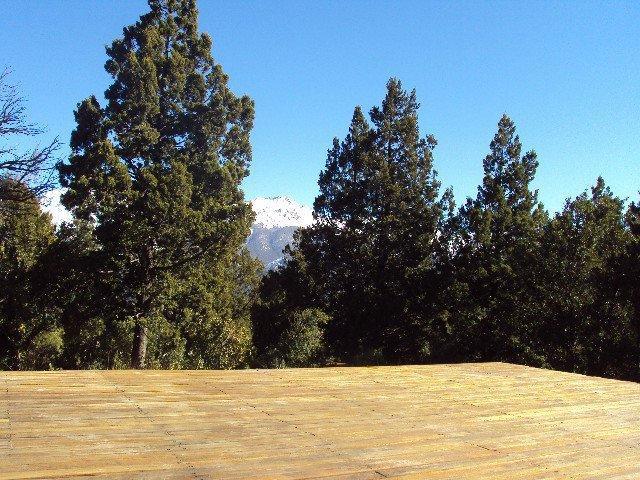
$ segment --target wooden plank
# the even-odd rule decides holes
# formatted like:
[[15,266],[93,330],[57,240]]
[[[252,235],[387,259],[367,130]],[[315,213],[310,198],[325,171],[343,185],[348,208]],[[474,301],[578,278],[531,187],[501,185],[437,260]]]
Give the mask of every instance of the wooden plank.
[[510,478],[640,478],[640,384],[630,383],[498,363],[356,368],[220,371],[98,371],[0,372],[0,479],[47,478],[79,478],[154,479],[165,478],[276,479],[313,478],[357,479],[402,478],[411,479]]

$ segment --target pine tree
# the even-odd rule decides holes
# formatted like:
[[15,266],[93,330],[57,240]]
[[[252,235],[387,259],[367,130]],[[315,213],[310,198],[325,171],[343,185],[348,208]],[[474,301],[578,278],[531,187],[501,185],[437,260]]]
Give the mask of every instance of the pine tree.
[[[333,355],[348,361],[393,362],[419,358],[421,347],[421,326],[425,316],[420,301],[425,272],[432,270],[433,246],[443,207],[438,200],[439,183],[432,167],[432,152],[437,142],[431,135],[421,139],[418,126],[418,105],[415,92],[406,92],[398,80],[390,79],[382,105],[370,111],[370,125],[359,106],[355,109],[347,137],[341,143],[337,138],[328,152],[326,166],[319,176],[320,193],[314,204],[314,225],[300,232],[293,253],[292,263],[279,274],[308,278],[309,291],[307,307],[319,308],[329,316],[326,335]],[[300,280],[280,280],[282,285],[300,285]]]
[[544,362],[532,348],[529,308],[535,301],[535,278],[531,273],[531,268],[536,262],[543,228],[548,217],[537,200],[537,192],[530,189],[538,164],[536,153],[532,150],[522,155],[522,145],[515,131],[515,124],[504,114],[498,124],[498,130],[490,145],[490,152],[483,161],[484,177],[475,199],[467,199],[455,220],[459,233],[454,236],[453,281],[450,287],[452,308],[445,316],[452,323],[446,326],[450,333],[450,349],[460,358],[468,360],[500,360],[525,362],[539,364]]
[[[62,334],[57,316],[40,300],[46,284],[39,273],[41,260],[55,239],[50,214],[43,213],[34,192],[26,185],[9,179],[1,179],[0,184],[0,369],[45,369],[50,367],[57,359],[62,349]],[[6,197],[1,194],[7,190],[13,194]]]
[[626,284],[633,300],[634,308],[633,324],[636,340],[636,351],[634,379],[640,382],[640,203],[632,202],[629,207],[625,217],[626,222],[633,237],[630,243],[625,263],[626,268],[623,270],[626,275]]
[[92,226],[84,222],[76,222],[72,225],[64,224],[56,230],[56,238],[42,258],[36,275],[46,285],[41,291],[40,304],[43,310],[49,311],[56,316],[63,334],[62,352],[55,366],[67,369],[94,368],[113,368],[115,353],[126,347],[127,342],[114,326],[117,306],[105,300],[111,298],[111,287],[107,277],[96,270],[96,261],[100,253],[100,247],[94,238]]
[[637,340],[633,325],[633,296],[627,287],[626,277],[627,263],[626,255],[632,239],[624,222],[623,201],[613,195],[602,179],[598,179],[590,194],[585,193],[566,203],[564,210],[556,215],[545,230],[540,265],[543,273],[542,292],[538,315],[542,320],[538,337],[540,346],[544,349],[547,362],[553,368],[587,374],[620,378],[633,378],[636,368]]
[[[251,292],[255,267],[241,251],[253,217],[250,207],[244,200],[239,184],[247,174],[251,156],[249,136],[254,116],[253,102],[247,96],[237,97],[228,88],[228,77],[211,56],[211,37],[198,33],[198,15],[194,0],[149,0],[150,10],[108,47],[105,68],[114,81],[105,93],[107,104],[103,108],[93,96],[80,103],[75,113],[77,125],[71,137],[72,156],[60,169],[61,184],[69,188],[62,201],[77,219],[92,223],[98,248],[95,258],[95,274],[103,276],[110,287],[104,301],[109,304],[111,328],[130,338],[132,367],[140,368],[149,365],[234,366],[245,356],[250,336],[246,309],[237,308]],[[228,346],[224,354],[211,346],[217,342]],[[125,362],[126,352],[120,352],[116,364]],[[244,317],[233,317],[242,309]]]

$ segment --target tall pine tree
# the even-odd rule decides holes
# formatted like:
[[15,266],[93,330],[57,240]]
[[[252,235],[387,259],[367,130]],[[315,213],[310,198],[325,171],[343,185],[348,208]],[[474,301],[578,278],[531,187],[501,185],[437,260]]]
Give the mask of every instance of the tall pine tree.
[[637,367],[637,340],[633,325],[633,296],[627,286],[628,263],[626,256],[633,239],[624,222],[623,201],[613,195],[602,179],[599,178],[589,194],[585,193],[566,203],[564,210],[556,215],[545,230],[539,264],[541,275],[540,289],[542,293],[535,316],[541,319],[537,341],[548,365],[554,368],[586,374],[632,379]]
[[[236,97],[228,87],[228,77],[211,56],[211,37],[198,32],[198,15],[195,0],[149,0],[150,10],[107,48],[106,70],[114,81],[105,93],[107,104],[103,107],[93,95],[79,104],[76,114],[77,126],[71,137],[72,156],[60,169],[61,184],[69,188],[62,201],[78,220],[92,223],[99,248],[95,260],[95,274],[104,277],[109,287],[103,298],[110,313],[109,323],[129,339],[131,366],[138,368],[151,366],[231,367],[242,361],[248,347],[249,335],[247,299],[255,279],[255,267],[243,247],[253,216],[240,188],[251,159],[249,136],[254,116],[253,101],[246,96]],[[115,365],[126,363],[127,352],[119,352]]]
[[[345,141],[334,140],[319,180],[320,193],[314,204],[315,224],[299,233],[290,264],[274,276],[299,275],[305,282],[282,279],[279,284],[286,286],[309,285],[306,297],[309,305],[325,311],[331,319],[327,325],[326,338],[332,354],[344,360],[355,362],[394,362],[416,359],[421,352],[420,331],[424,313],[418,301],[426,272],[432,269],[433,246],[443,207],[438,199],[439,184],[432,166],[432,152],[437,142],[432,136],[420,137],[418,123],[418,105],[415,92],[406,92],[398,80],[390,79],[382,105],[370,110],[370,124],[359,107],[355,109]],[[268,284],[279,283],[272,276]]]
[[542,232],[547,220],[547,215],[537,200],[537,192],[530,187],[538,165],[536,153],[532,151],[523,154],[521,142],[516,134],[514,122],[504,114],[498,124],[498,129],[490,145],[490,152],[483,161],[484,177],[476,198],[467,200],[454,220],[457,226],[457,233],[450,248],[454,251],[449,303],[453,306],[443,318],[448,322],[445,329],[450,335],[450,354],[460,359],[473,360],[504,360],[539,364],[543,362],[531,345],[533,333],[529,315],[530,307],[535,301],[536,290],[531,267],[536,264]]

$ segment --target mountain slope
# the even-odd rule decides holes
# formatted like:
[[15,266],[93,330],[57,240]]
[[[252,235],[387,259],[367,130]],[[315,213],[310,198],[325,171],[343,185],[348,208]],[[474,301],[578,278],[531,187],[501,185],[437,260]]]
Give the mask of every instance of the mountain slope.
[[286,197],[259,197],[251,201],[256,217],[251,233],[247,240],[247,246],[252,255],[262,261],[267,270],[274,268],[282,262],[283,256],[282,251],[287,244],[291,243],[296,228],[309,226],[313,221],[311,208],[300,204]]
[[42,209],[52,215],[52,222],[57,226],[65,222],[71,222],[72,218],[71,213],[60,203],[60,196],[64,193],[64,189],[58,188],[45,193],[41,201]]
[[[282,260],[283,256],[282,251],[287,244],[291,243],[296,228],[309,226],[313,221],[311,208],[300,204],[284,196],[276,197],[258,197],[251,201],[252,207],[257,216],[252,228],[251,233],[247,240],[247,246],[252,255],[262,261],[267,270],[276,267]],[[54,224],[59,225],[64,221],[71,222],[71,215],[60,203],[59,199],[62,189],[56,189],[46,194],[43,200],[43,209],[51,213]]]

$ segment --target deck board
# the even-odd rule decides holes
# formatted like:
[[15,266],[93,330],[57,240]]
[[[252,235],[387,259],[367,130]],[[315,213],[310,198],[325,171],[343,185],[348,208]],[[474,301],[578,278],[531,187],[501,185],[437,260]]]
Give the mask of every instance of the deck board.
[[387,367],[222,371],[96,371],[0,372],[0,479],[47,478],[173,479],[188,478],[253,479],[335,478],[340,480],[393,478],[420,479],[604,478],[609,479],[640,479],[640,385],[501,363]]

